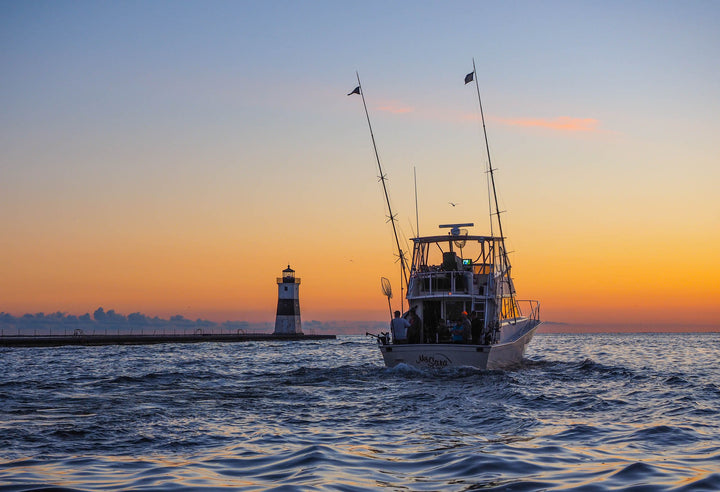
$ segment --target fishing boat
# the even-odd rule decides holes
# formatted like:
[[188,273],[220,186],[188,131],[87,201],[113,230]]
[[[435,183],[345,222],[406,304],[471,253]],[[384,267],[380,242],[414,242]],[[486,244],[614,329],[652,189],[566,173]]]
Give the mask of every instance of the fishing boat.
[[[387,367],[403,364],[424,369],[441,369],[455,367],[470,367],[480,369],[507,369],[521,364],[525,350],[540,324],[540,303],[535,300],[518,300],[511,274],[511,268],[503,231],[478,82],[473,60],[473,71],[465,77],[465,84],[475,81],[487,154],[487,172],[490,194],[490,235],[470,234],[473,222],[441,224],[437,234],[412,238],[412,254],[409,261],[401,246],[375,141],[364,95],[358,74],[358,86],[351,94],[361,94],[387,204],[389,221],[392,225],[402,272],[402,278],[408,310],[401,314],[409,323],[395,321],[390,325],[399,327],[396,333],[389,332],[374,335]],[[388,298],[388,306],[393,293],[389,281],[383,277],[383,292]],[[494,223],[498,233],[494,234]]]
[[517,299],[502,236],[471,235],[466,228],[473,227],[472,223],[439,225],[450,230],[447,233],[413,238],[413,250],[406,296],[408,309],[404,316],[410,323],[407,335],[398,340],[398,333],[390,333],[376,337],[386,365],[392,367],[402,363],[417,367],[436,369],[466,366],[482,369],[503,369],[518,365],[540,322],[538,301]]

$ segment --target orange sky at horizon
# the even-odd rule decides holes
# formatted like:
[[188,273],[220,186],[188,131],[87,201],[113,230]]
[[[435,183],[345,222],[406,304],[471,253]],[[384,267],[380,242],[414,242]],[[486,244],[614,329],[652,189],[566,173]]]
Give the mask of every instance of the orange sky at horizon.
[[[22,270],[2,272],[18,279],[11,292],[3,292],[4,311],[14,314],[63,311],[72,314],[92,313],[99,306],[125,314],[136,312],[167,318],[178,313],[190,319],[202,318],[214,321],[237,320],[256,322],[273,322],[277,296],[276,279],[288,262],[279,259],[283,254],[280,247],[267,256],[254,257],[252,245],[232,243],[236,248],[205,243],[176,245],[150,243],[130,248],[125,242],[112,249],[107,244],[93,252],[94,244],[80,250],[69,247],[47,258],[48,263],[36,262]],[[703,260],[715,252],[696,249],[697,257],[674,258],[672,248],[641,257],[623,254],[621,245],[600,245],[594,250],[586,248],[572,252],[560,247],[543,250],[540,246],[549,239],[544,237],[537,248],[531,235],[513,243],[521,248],[511,257],[520,298],[540,299],[543,320],[570,323],[683,323],[702,325],[716,323],[720,309],[715,301],[720,297],[717,282],[720,271],[707,269]],[[361,243],[352,246],[349,241],[338,248],[299,248],[283,252],[302,281],[300,292],[303,320],[383,320],[387,315],[387,303],[380,290],[380,275],[391,278],[394,290],[393,309],[399,307],[399,282],[390,241],[372,249]],[[113,264],[107,265],[107,254],[115,258]],[[390,227],[380,221],[378,229]]]

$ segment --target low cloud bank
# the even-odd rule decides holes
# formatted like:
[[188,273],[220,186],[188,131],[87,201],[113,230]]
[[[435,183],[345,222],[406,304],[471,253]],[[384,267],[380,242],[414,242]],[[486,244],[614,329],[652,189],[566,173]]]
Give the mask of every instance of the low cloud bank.
[[[252,323],[244,321],[228,321],[220,323],[202,319],[190,320],[178,314],[167,319],[148,316],[139,312],[123,315],[111,309],[106,311],[100,306],[92,315],[88,313],[78,316],[60,312],[27,314],[17,317],[5,312],[0,312],[0,336],[23,335],[124,334],[181,334],[202,333],[223,334],[236,333],[273,333],[274,323],[267,322],[259,323]],[[386,322],[331,321],[327,322],[312,320],[302,322],[302,331],[307,334],[354,334],[377,333],[388,330]]]

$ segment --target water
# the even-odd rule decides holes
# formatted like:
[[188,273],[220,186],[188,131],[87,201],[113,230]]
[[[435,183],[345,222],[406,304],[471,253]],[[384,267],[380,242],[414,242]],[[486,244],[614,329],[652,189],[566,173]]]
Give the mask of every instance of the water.
[[25,490],[49,485],[71,490],[177,490],[227,488],[246,490],[569,490],[720,490],[720,334],[606,334],[598,335],[537,335],[521,368],[504,372],[455,370],[427,374],[406,367],[386,369],[373,341],[364,337],[341,337],[336,341],[0,349],[0,490]]

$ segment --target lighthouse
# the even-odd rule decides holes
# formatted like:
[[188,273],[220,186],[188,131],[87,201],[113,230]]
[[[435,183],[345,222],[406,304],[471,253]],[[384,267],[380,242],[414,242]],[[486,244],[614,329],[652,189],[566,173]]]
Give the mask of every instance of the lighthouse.
[[299,289],[300,279],[295,277],[295,271],[288,265],[287,269],[283,270],[282,277],[277,278],[278,288],[278,300],[275,327],[274,334],[298,334],[302,335],[300,314],[299,295]]

